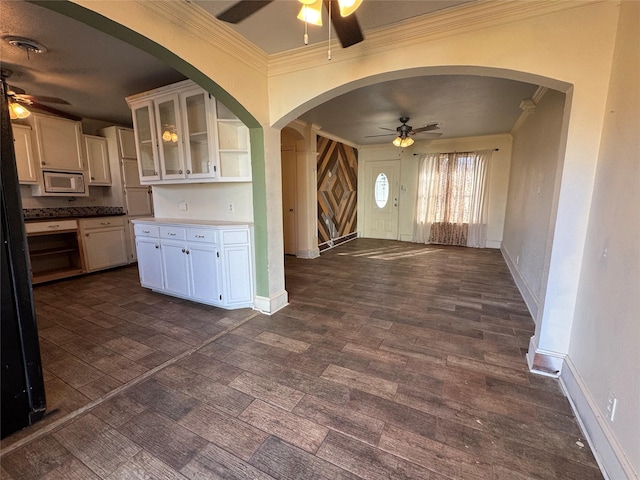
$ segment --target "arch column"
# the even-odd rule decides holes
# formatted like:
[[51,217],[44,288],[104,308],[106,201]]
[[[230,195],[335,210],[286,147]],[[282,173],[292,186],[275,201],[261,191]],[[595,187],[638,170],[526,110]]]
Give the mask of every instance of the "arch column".
[[254,299],[255,308],[263,313],[272,314],[288,304],[288,295],[285,289],[284,274],[284,252],[282,206],[281,145],[281,130],[263,124],[262,128],[251,129],[251,137],[252,149],[263,147],[264,163],[253,165],[253,180],[254,226],[256,270],[256,295]]

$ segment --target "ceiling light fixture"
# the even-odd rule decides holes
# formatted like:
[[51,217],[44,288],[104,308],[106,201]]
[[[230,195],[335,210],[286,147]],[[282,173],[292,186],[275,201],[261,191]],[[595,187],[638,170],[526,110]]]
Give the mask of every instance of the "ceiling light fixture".
[[394,146],[402,148],[408,147],[412,145],[413,145],[414,141],[411,137],[403,133],[403,134],[396,137],[392,142]]
[[[307,25],[311,24],[319,26],[323,26],[322,19],[322,10],[323,0],[299,0],[302,6],[297,18],[305,22],[304,44],[308,46],[308,36]],[[347,17],[356,11],[358,7],[362,4],[363,0],[338,0],[341,17]],[[330,38],[331,34],[331,26],[329,29],[329,46],[328,59],[331,60]],[[329,14],[329,20],[331,24],[331,6],[333,2],[329,0],[328,4]]]
[[30,111],[26,107],[10,99],[8,101],[8,106],[10,117],[10,119],[22,119],[27,117],[30,115]]
[[361,4],[363,0],[339,0],[340,13],[342,17],[346,17],[350,15],[356,11],[356,10]]

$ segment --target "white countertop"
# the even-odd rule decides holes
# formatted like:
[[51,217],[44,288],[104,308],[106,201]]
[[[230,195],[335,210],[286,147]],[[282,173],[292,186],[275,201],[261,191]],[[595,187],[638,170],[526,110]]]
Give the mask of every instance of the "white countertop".
[[220,226],[222,227],[227,226],[231,227],[236,226],[252,226],[253,224],[249,222],[238,222],[230,221],[210,220],[186,219],[155,217],[145,217],[141,218],[130,219],[133,224],[140,223],[164,225],[198,226]]

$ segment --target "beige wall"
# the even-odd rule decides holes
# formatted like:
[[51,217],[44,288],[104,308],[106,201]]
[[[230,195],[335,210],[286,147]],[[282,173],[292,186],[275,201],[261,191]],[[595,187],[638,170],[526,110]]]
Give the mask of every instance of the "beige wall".
[[556,202],[558,194],[558,178],[561,173],[561,136],[565,105],[565,94],[552,90],[547,90],[535,108],[535,112],[527,117],[518,130],[513,133],[513,149],[504,235],[502,250],[533,317],[538,322],[538,315],[544,299],[544,287],[547,281],[549,247],[552,241]]
[[[640,473],[640,118],[640,2],[626,1],[622,7],[604,126],[595,182],[593,200],[579,285],[576,313],[569,352],[570,372],[583,386],[584,403],[592,405],[594,417],[601,425],[587,425],[593,436],[608,437],[617,453],[623,452],[628,461],[627,470],[610,472],[611,478],[637,478]],[[607,404],[610,391],[618,400],[614,421],[608,420]]]

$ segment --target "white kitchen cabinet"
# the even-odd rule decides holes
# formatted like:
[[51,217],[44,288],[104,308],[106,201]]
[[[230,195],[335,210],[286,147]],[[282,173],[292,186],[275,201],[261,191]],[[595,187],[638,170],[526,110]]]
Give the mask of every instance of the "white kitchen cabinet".
[[191,242],[187,245],[188,249],[187,254],[188,254],[189,270],[190,295],[193,300],[205,303],[216,305],[222,304],[222,294],[220,289],[219,270],[218,265],[220,257],[218,249],[215,245],[207,244],[200,244]]
[[19,184],[37,184],[38,181],[36,167],[36,162],[32,145],[32,132],[31,127],[23,125],[13,124],[12,125],[16,163]]
[[84,135],[85,152],[89,170],[89,185],[94,186],[111,186],[111,171],[110,169],[107,142],[106,138],[97,136]]
[[89,272],[127,264],[127,242],[126,229],[124,217],[114,217],[104,217],[81,219],[79,221],[82,242],[86,268]]
[[251,171],[249,130],[231,111],[192,81],[188,80],[129,97],[127,101],[132,110],[138,155],[140,159],[140,179],[143,184],[172,183],[191,183],[221,181],[251,181]]
[[125,158],[133,159],[137,161],[137,159],[134,130],[130,129],[117,127],[116,130],[119,148],[119,153],[120,157]]
[[[244,224],[230,224],[218,225],[214,222],[203,222],[184,220],[177,222],[160,219],[134,219],[141,284],[160,292],[199,302],[231,309],[253,306],[254,285],[251,240],[251,226]],[[160,264],[162,282],[162,286],[150,286],[148,280],[150,276],[157,278],[158,274],[153,268]],[[159,258],[152,250],[160,250]],[[156,243],[147,244],[151,239]],[[146,264],[154,261],[153,265]]]
[[45,170],[53,170],[73,172],[84,170],[83,151],[83,143],[81,123],[63,118],[36,114],[32,114],[27,119],[35,133],[39,160],[41,168]]
[[139,275],[142,286],[148,288],[159,291],[164,289],[162,258],[160,247],[159,228],[155,226],[143,225],[134,225]]
[[159,159],[157,151],[157,145],[153,103],[149,100],[131,104],[133,118],[135,137],[135,142],[138,161],[139,175],[141,182],[151,182],[160,180],[160,174]]
[[123,206],[127,215],[125,221],[127,241],[127,256],[130,263],[137,261],[136,247],[134,229],[130,219],[141,216],[146,217],[153,215],[153,199],[150,185],[141,185],[138,168],[138,161],[136,155],[135,138],[133,129],[116,126],[101,129],[101,133],[107,141],[110,167],[112,179],[111,195],[116,203]]

